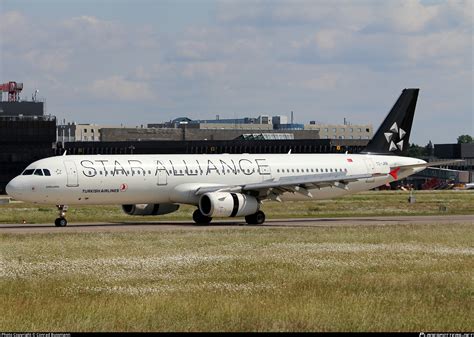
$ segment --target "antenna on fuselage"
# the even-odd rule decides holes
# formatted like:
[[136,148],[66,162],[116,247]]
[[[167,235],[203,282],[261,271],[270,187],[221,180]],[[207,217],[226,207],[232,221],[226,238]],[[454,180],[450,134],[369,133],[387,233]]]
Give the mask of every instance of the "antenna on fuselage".
[[288,153],[289,154],[291,154],[291,150],[292,152],[291,148]]
[[65,153],[64,151],[63,156],[66,156],[67,152],[67,150],[65,150]]

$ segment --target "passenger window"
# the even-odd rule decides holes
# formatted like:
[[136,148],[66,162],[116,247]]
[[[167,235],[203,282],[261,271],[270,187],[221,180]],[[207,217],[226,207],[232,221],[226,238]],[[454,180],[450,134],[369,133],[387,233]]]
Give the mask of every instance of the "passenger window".
[[314,172],[314,169],[312,167],[311,172]]
[[316,168],[315,170],[317,174],[319,172],[320,171]]
[[23,175],[32,175],[34,171],[34,169],[29,169],[25,170],[22,174]]
[[37,169],[34,171],[34,175],[43,176],[43,173],[41,169]]
[[328,169],[326,167],[325,172],[328,172]]

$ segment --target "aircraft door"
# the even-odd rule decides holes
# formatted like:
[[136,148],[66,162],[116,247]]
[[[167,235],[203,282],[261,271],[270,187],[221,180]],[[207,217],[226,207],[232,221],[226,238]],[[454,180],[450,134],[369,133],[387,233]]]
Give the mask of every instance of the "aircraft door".
[[167,170],[158,170],[157,179],[157,185],[167,185],[167,179],[168,175],[166,171]]
[[[368,158],[364,158],[364,162],[367,168],[367,173],[370,174],[374,174],[375,172],[375,165],[372,159]],[[371,178],[366,179],[367,184],[368,183],[371,183],[375,181],[375,178]]]
[[66,168],[67,180],[67,187],[75,187],[79,186],[78,179],[78,174],[76,165],[74,161],[71,160],[67,160],[63,162]]

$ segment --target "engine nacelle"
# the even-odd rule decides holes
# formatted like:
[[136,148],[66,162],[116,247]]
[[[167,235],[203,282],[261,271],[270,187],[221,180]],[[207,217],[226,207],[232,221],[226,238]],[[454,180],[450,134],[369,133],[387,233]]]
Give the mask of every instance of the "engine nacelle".
[[179,205],[175,204],[134,204],[130,205],[122,205],[122,209],[126,214],[131,215],[139,215],[144,216],[157,215],[161,215],[171,213],[176,211],[179,209]]
[[202,195],[199,201],[199,208],[202,214],[209,217],[224,217],[247,216],[256,213],[259,209],[259,202],[255,197],[238,193],[218,192],[210,192]]

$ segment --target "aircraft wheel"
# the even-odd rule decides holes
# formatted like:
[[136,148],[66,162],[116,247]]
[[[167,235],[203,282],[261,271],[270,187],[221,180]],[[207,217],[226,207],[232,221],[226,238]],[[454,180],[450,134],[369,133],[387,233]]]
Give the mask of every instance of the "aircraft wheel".
[[193,214],[193,219],[196,224],[201,225],[206,225],[210,223],[212,219],[212,217],[210,217],[203,215],[199,209],[196,209]]
[[64,218],[57,218],[55,221],[55,226],[60,227],[65,227],[67,224],[67,220]]
[[249,224],[254,224],[259,225],[264,223],[265,221],[265,215],[263,211],[258,211],[257,213],[250,215],[246,216],[245,219],[248,225]]

